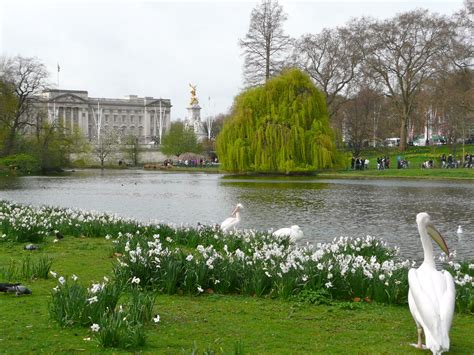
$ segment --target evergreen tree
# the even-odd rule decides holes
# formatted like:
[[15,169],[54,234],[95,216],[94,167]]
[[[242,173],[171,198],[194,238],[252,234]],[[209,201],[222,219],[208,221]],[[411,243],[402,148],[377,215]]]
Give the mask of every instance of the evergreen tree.
[[238,96],[235,100],[230,118],[225,124],[220,134],[217,138],[217,150],[222,169],[235,172],[293,173],[300,172],[310,172],[315,170],[335,167],[339,161],[334,141],[334,135],[329,125],[325,101],[323,96],[312,83],[308,76],[296,69],[291,69],[283,72],[283,74],[270,80],[263,86],[247,90]]

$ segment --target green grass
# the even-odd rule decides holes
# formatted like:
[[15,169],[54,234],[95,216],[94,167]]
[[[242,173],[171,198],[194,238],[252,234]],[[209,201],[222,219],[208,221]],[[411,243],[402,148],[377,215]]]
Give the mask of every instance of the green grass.
[[[407,306],[389,306],[361,303],[336,303],[326,306],[321,306],[263,298],[207,294],[196,297],[158,295],[154,311],[162,317],[158,325],[146,325],[147,345],[140,350],[146,353],[174,354],[191,353],[193,348],[202,353],[211,349],[219,353],[232,353],[239,342],[243,345],[244,353],[329,353],[352,354],[360,353],[413,354],[423,353],[407,345],[416,341],[416,329]],[[92,352],[99,350],[97,342],[82,340],[91,335],[89,329],[81,328],[62,329],[48,316],[48,305],[51,289],[57,284],[55,279],[22,281],[33,291],[33,295],[20,297],[10,294],[0,294],[0,340],[1,352],[16,353],[58,352],[62,353],[79,351]],[[39,251],[25,252],[22,244],[0,243],[0,267],[8,265],[11,259],[19,260],[29,253],[49,256],[54,260],[51,269],[61,275],[77,275],[84,284],[101,280],[104,275],[111,276],[113,259],[111,241],[95,238],[75,238],[67,236],[58,243],[52,243],[49,236]],[[472,353],[474,326],[472,315],[456,314],[451,332],[452,354],[463,354]],[[116,349],[100,350],[109,353],[122,353]]]
[[319,177],[330,178],[409,178],[432,179],[449,179],[470,180],[474,180],[474,169],[442,169],[438,168],[430,169],[413,168],[409,169],[399,169],[393,168],[382,170],[378,170],[370,168],[367,170],[347,170],[331,172],[322,172],[318,174]]

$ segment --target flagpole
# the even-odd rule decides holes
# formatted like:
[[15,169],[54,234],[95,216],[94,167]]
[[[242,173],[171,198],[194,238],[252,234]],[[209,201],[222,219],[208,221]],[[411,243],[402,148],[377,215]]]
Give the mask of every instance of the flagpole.
[[59,82],[60,69],[59,62],[57,65],[57,87],[59,91],[59,86],[60,80]]

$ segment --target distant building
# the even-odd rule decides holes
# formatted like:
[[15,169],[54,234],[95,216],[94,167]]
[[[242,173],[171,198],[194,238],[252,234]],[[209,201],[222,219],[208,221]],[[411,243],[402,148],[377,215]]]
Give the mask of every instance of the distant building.
[[170,111],[172,106],[169,99],[147,97],[141,98],[135,95],[130,95],[123,99],[115,98],[90,98],[87,91],[73,90],[47,90],[39,104],[46,110],[49,122],[57,122],[66,130],[78,129],[91,141],[97,137],[99,123],[102,131],[115,130],[124,135],[131,135],[136,136],[141,144],[147,144],[153,142],[159,143],[160,136],[164,136],[170,127]]

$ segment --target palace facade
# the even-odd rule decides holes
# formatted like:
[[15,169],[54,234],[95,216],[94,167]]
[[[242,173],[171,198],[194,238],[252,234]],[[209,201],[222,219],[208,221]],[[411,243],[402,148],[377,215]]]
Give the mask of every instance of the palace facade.
[[136,136],[140,144],[148,144],[153,142],[160,143],[160,139],[170,129],[170,111],[172,106],[170,100],[151,97],[139,97],[135,95],[130,95],[123,99],[115,98],[97,98],[89,97],[87,91],[73,90],[49,90],[44,93],[40,104],[47,113],[48,120],[59,124],[65,131],[69,130],[78,129],[92,142],[98,135],[99,127],[101,132],[106,132],[112,130],[119,132],[121,136],[131,135]]

